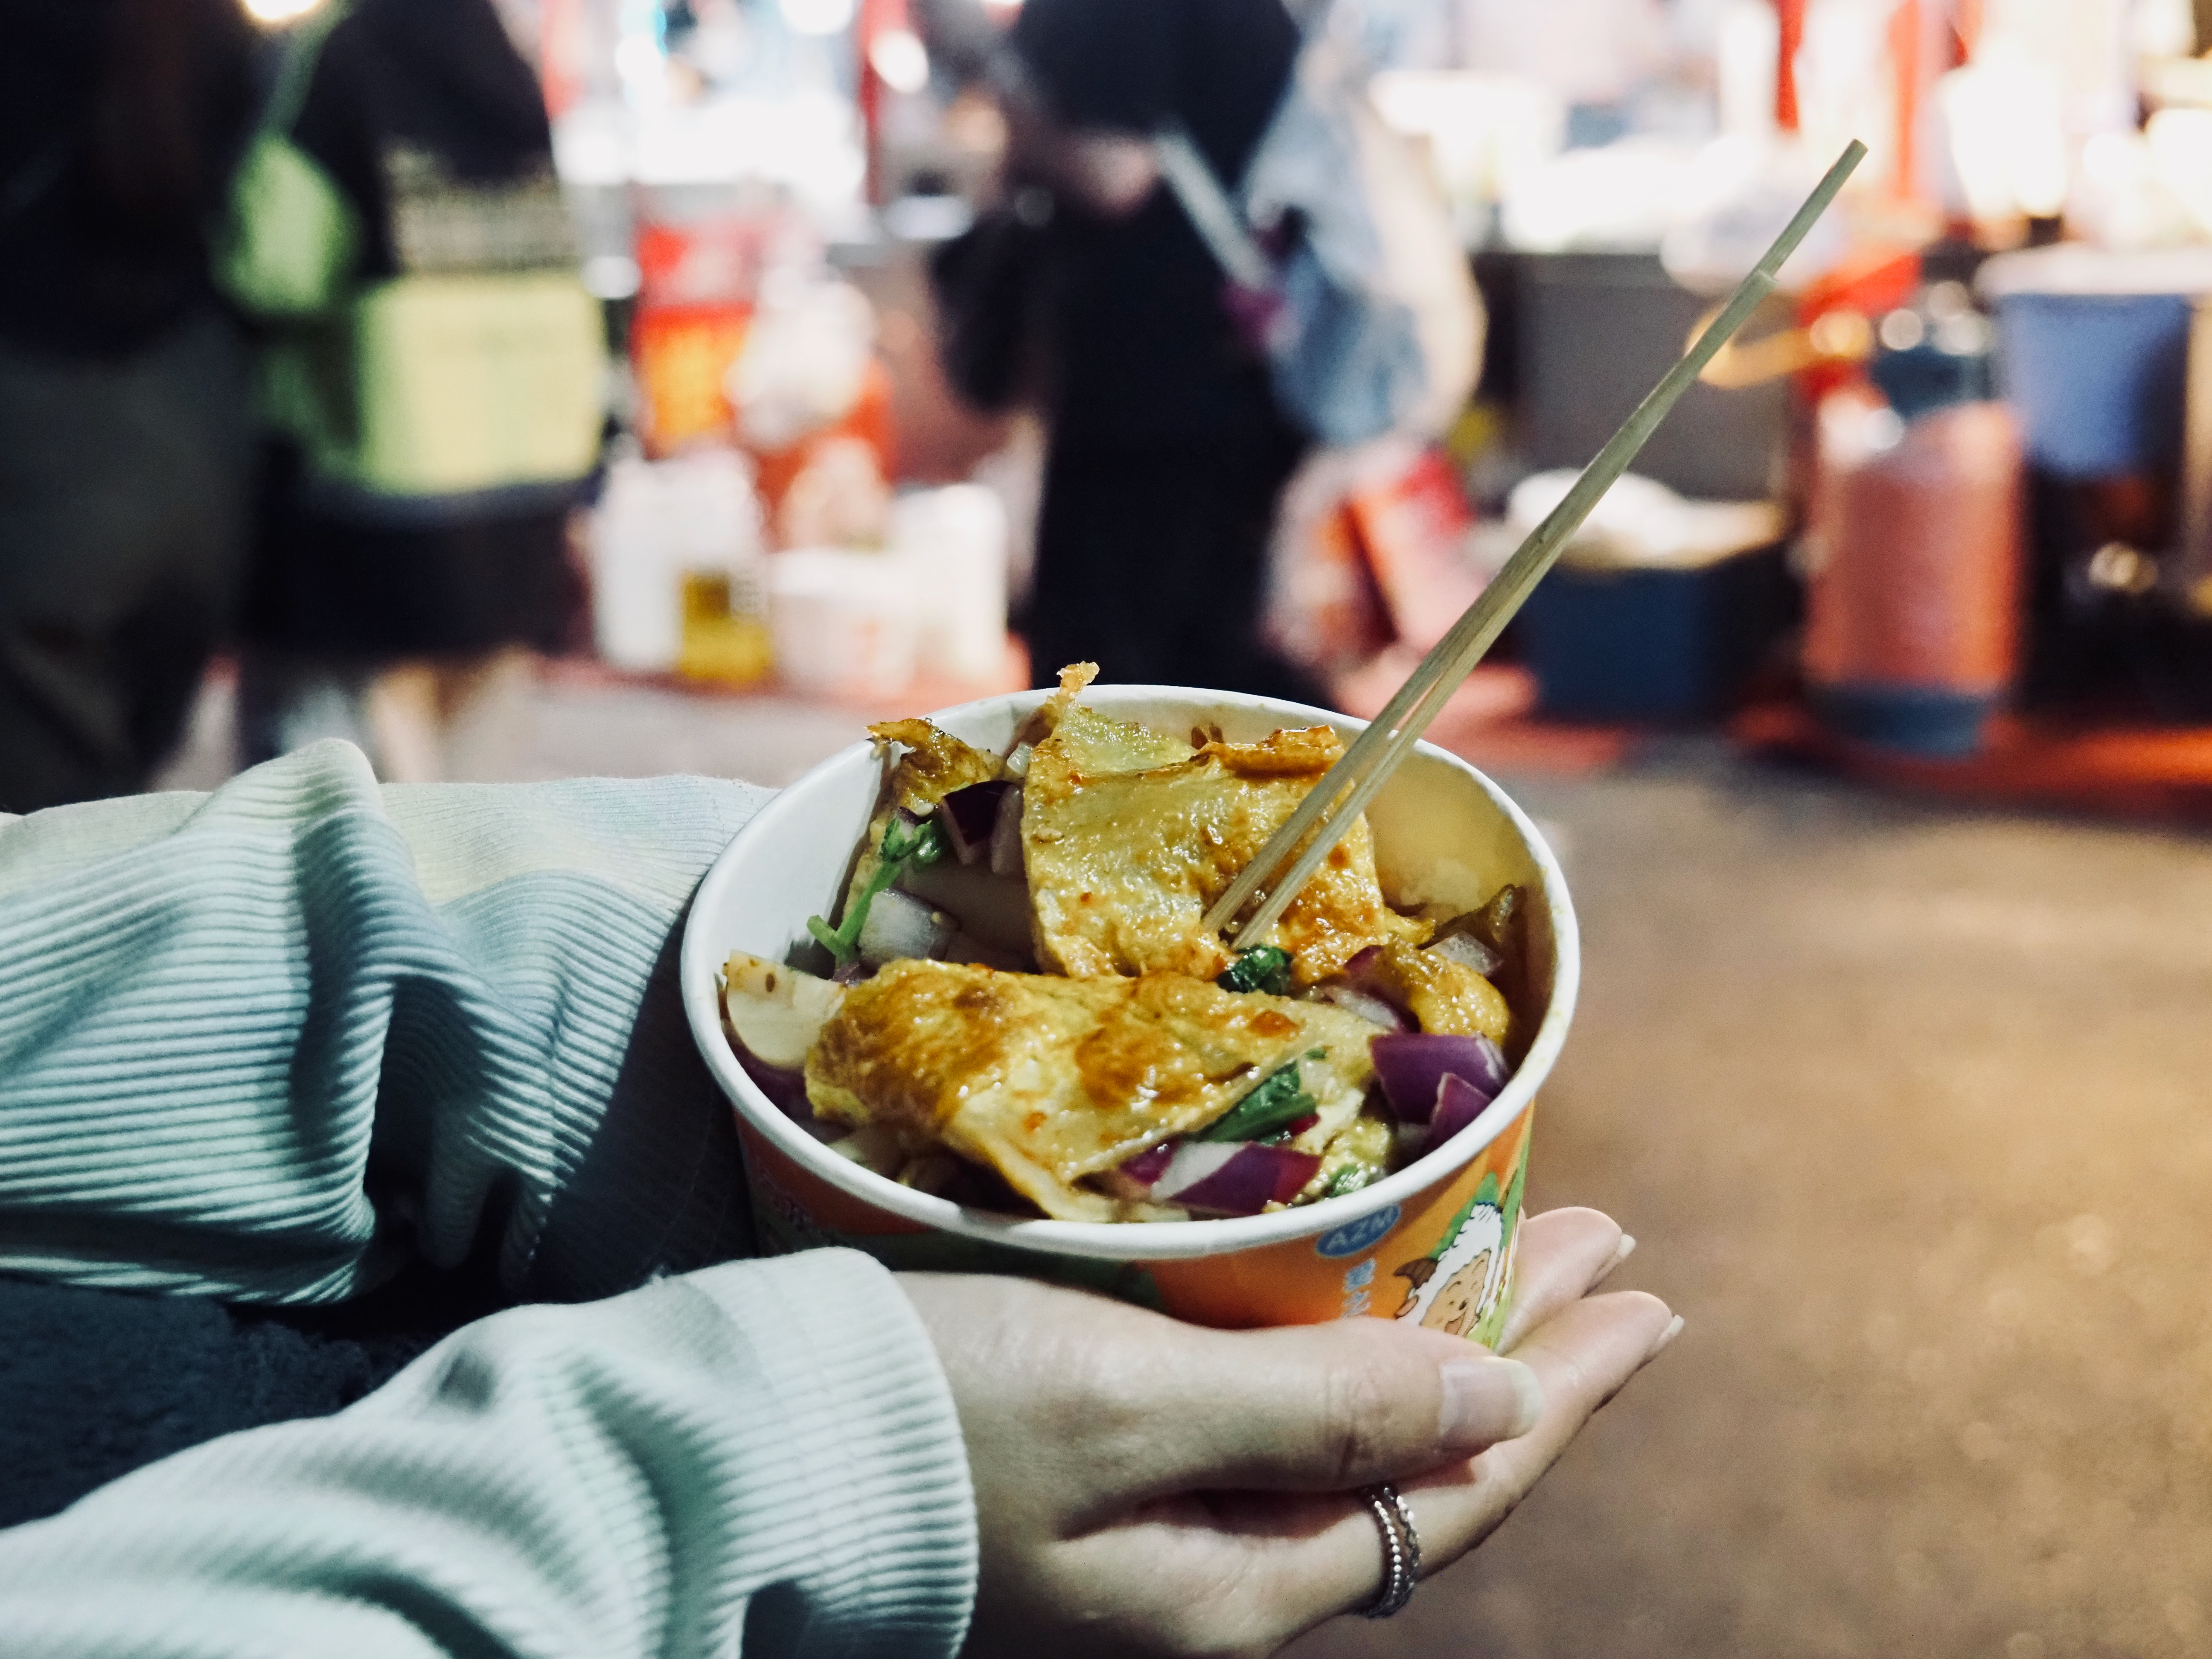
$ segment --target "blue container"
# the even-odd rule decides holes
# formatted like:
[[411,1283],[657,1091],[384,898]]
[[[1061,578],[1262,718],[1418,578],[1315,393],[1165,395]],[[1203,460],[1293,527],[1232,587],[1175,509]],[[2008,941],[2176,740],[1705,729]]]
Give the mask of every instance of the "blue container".
[[1687,720],[1724,711],[1790,622],[1792,587],[1778,547],[1733,555],[1690,568],[1589,568],[1561,562],[1531,593],[1516,623],[1526,660],[1538,680],[1540,705],[1547,715],[1590,720]]
[[2170,463],[2178,454],[2182,430],[2191,301],[2180,295],[2014,292],[1997,300],[2004,392],[2021,422],[2028,459],[2061,478],[2092,478],[2138,471]]
[[1931,758],[1965,759],[1980,751],[1985,725],[2002,703],[1998,695],[1968,693],[1937,688],[1861,683],[1813,689],[1810,701],[1826,725],[1845,736],[1872,745]]
[[1881,351],[1867,364],[1869,376],[1900,419],[1909,422],[1927,413],[1959,404],[1985,401],[1993,395],[1991,361],[1987,352],[1951,353],[1929,343],[1903,349]]

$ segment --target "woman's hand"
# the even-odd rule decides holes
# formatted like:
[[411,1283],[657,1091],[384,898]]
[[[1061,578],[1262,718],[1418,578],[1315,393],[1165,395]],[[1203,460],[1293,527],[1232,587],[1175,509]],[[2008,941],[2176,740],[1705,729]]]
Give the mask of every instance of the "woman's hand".
[[1100,1297],[1017,1279],[950,1275],[902,1276],[946,1368],[967,1442],[981,1525],[981,1580],[969,1654],[1267,1655],[1316,1624],[1372,1600],[1383,1577],[1379,1531],[1357,1489],[1381,1480],[1399,1482],[1418,1525],[1427,1572],[1455,1560],[1498,1526],[1590,1416],[1672,1337],[1669,1310],[1644,1293],[1587,1294],[1627,1251],[1620,1229],[1595,1211],[1564,1209],[1524,1222],[1516,1304],[1499,1359],[1462,1339],[1379,1319],[1238,1333],[1205,1330]]
[[1065,126],[1050,116],[1033,91],[1002,90],[1001,107],[1007,123],[1010,155],[1016,174],[1040,179],[1098,217],[1120,220],[1136,211],[1148,198],[1161,178],[1156,149],[1149,137],[1109,128]]
[[1155,149],[1149,139],[1110,131],[1085,129],[1069,131],[1061,137],[1051,165],[1059,185],[1093,213],[1103,218],[1118,219],[1133,213],[1146,203],[1160,178]]

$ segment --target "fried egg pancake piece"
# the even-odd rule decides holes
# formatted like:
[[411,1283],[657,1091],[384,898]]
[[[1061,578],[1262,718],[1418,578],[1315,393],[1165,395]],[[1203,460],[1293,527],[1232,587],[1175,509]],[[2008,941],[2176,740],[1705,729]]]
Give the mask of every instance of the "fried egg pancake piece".
[[1131,1218],[1131,1206],[1078,1184],[1164,1139],[1199,1130],[1224,1114],[1271,1073],[1294,1061],[1329,1131],[1357,1114],[1373,1075],[1368,1045],[1376,1027],[1334,1006],[1223,991],[1206,981],[1170,974],[1075,980],[920,959],[896,961],[852,988],[808,1055],[806,1091],[817,1116],[851,1125],[888,1125],[911,1150],[937,1145],[993,1168],[1054,1218],[1103,1222]]

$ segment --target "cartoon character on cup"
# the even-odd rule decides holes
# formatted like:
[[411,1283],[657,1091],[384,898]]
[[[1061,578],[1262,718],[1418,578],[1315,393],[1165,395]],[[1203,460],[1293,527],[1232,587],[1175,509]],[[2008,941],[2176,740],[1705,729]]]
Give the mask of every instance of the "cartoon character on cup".
[[1504,1221],[1495,1176],[1488,1177],[1432,1254],[1397,1267],[1395,1273],[1408,1281],[1407,1297],[1395,1316],[1455,1335],[1469,1336],[1503,1292],[1507,1263]]

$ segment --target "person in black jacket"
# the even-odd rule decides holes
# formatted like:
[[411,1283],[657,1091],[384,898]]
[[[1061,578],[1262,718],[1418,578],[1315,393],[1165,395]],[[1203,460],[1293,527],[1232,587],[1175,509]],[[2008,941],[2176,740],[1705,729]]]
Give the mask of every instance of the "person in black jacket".
[[1109,680],[1206,685],[1322,702],[1324,691],[1261,641],[1259,625],[1267,548],[1279,496],[1309,441],[1279,411],[1260,355],[1240,336],[1223,303],[1224,275],[1170,192],[1158,185],[1146,140],[1166,124],[1181,125],[1223,181],[1241,178],[1286,88],[1300,40],[1283,0],[1028,0],[1010,34],[1024,91],[1007,100],[1015,172],[1039,177],[1054,192],[1046,264],[1049,444],[1037,537],[1035,586],[1024,630],[1041,684],[1066,661],[1097,660]]
[[0,811],[22,811],[140,788],[179,736],[206,659],[228,624],[241,572],[251,451],[242,345],[209,284],[207,234],[252,114],[252,32],[231,0],[0,0]]

